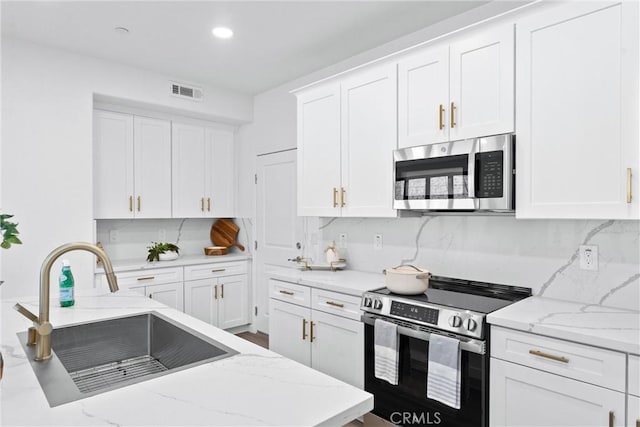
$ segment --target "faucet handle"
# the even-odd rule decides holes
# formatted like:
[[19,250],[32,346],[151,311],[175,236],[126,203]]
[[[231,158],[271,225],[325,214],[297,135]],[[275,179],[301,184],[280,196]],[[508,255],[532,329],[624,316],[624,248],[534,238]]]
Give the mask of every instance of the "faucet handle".
[[31,312],[26,308],[19,303],[16,303],[13,308],[21,314],[30,320],[35,323],[39,323],[39,319],[36,315]]

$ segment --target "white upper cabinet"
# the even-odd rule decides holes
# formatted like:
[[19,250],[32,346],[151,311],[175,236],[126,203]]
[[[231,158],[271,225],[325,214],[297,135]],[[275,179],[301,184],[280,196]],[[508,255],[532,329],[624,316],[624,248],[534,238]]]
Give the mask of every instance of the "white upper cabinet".
[[94,218],[167,218],[171,216],[171,146],[170,123],[167,121],[112,112],[98,110],[94,111]]
[[638,2],[599,3],[593,2],[575,2],[551,8],[517,22],[516,119],[517,149],[516,214],[517,218],[556,218],[639,219],[638,175],[640,177],[638,147]]
[[352,216],[381,217],[396,216],[396,211],[392,209],[392,191],[393,151],[397,146],[397,74],[395,63],[371,68],[346,78],[340,82],[329,83],[298,93],[298,214],[302,216]]
[[443,142],[449,140],[449,127],[445,114],[448,110],[449,90],[449,46],[445,44],[428,48],[401,59],[398,64],[398,89],[399,93],[398,110],[398,144],[400,148]]
[[398,144],[400,148],[512,132],[514,128],[514,25],[506,24],[478,30],[451,43],[434,44],[400,59],[398,63]]
[[234,215],[234,172],[234,133],[230,130],[213,128],[173,122],[172,126],[173,150],[172,163],[172,177],[173,217],[181,218],[186,217],[230,217]]
[[302,216],[340,216],[341,212],[338,201],[341,182],[340,145],[340,83],[332,83],[313,88],[298,95],[297,104],[297,121],[298,205],[298,214]]

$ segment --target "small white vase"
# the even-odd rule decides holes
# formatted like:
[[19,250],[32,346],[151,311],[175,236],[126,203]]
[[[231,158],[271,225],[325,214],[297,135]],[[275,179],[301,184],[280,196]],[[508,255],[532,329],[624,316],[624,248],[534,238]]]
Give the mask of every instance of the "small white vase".
[[159,254],[159,261],[169,261],[177,259],[179,257],[178,253],[171,251],[168,252]]

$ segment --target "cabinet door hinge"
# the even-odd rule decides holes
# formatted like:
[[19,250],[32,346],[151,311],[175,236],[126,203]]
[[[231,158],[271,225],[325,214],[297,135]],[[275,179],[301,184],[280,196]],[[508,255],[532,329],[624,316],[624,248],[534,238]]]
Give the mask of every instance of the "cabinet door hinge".
[[258,178],[257,174],[254,174],[254,183],[257,184]]

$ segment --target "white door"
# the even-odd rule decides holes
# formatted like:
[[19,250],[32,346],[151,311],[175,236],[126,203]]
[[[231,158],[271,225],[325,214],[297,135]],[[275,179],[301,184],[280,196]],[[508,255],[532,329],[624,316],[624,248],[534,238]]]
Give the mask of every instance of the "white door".
[[[550,218],[637,219],[640,212],[638,186],[640,182],[638,132],[638,2],[609,3],[587,2],[573,2],[535,15],[517,22],[517,90],[516,212],[517,218]],[[632,191],[632,197],[628,202],[627,189]],[[631,183],[627,180],[631,170]]]
[[217,297],[218,299],[217,279],[202,279],[184,282],[184,312],[205,322],[217,326],[218,310]]
[[298,177],[298,214],[304,216],[340,216],[339,192],[341,187],[340,108],[340,83],[330,83],[299,94],[297,100],[297,139],[299,172]]
[[512,23],[490,29],[485,29],[450,46],[450,95],[449,112],[450,140],[455,140],[513,132],[514,126],[514,30]]
[[296,214],[296,153],[294,149],[282,152],[258,156],[257,161],[256,220],[256,233],[257,249],[254,257],[256,268],[254,300],[258,308],[254,322],[257,329],[265,333],[269,332],[268,317],[268,287],[267,272],[270,268],[295,267],[288,259],[294,258],[302,253],[303,232],[303,219]]
[[235,216],[234,204],[235,202],[235,169],[234,134],[231,130],[211,128],[207,128],[205,134],[206,139],[205,152],[205,157],[207,160],[205,188],[206,199],[206,212],[204,216],[218,218],[227,218]]
[[311,366],[311,351],[309,334],[310,330],[310,309],[292,304],[270,299],[269,340],[269,349],[286,357],[299,362],[307,366]]
[[632,395],[628,395],[628,410],[627,423],[627,427],[640,427],[640,398]]
[[613,412],[615,427],[625,427],[625,394],[546,372],[497,359],[490,358],[490,426],[495,427],[600,427],[609,425],[609,413]]
[[220,297],[218,300],[218,327],[225,329],[248,324],[250,322],[249,317],[248,294],[248,284],[247,275],[236,275],[218,278],[220,293]]
[[172,179],[173,217],[179,218],[198,217],[204,216],[206,207],[205,192],[205,152],[204,148],[205,134],[204,127],[173,123],[172,128]]
[[342,189],[340,197],[342,216],[369,217],[395,217],[398,213],[392,208],[393,200],[393,152],[397,147],[397,73],[395,63],[370,69],[347,79],[342,82],[342,148],[341,153],[342,175]]
[[313,332],[311,350],[311,367],[361,389],[364,389],[364,323],[314,310],[312,312]]
[[147,286],[145,289],[146,295],[150,298],[160,302],[179,311],[184,311],[183,297],[184,299],[183,290],[183,283],[170,283],[161,285]]
[[170,121],[134,116],[134,174],[135,218],[171,218],[171,126]]
[[94,121],[93,128],[94,150],[94,218],[132,218],[134,214],[134,163],[133,148],[134,140],[132,115],[95,110],[93,115]]
[[398,64],[398,147],[402,148],[447,141],[449,137],[449,123],[446,115],[449,110],[449,48],[448,43],[428,48],[410,56],[401,59]]

